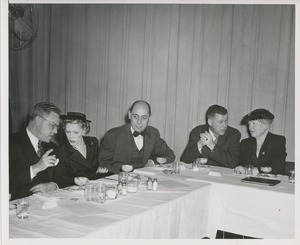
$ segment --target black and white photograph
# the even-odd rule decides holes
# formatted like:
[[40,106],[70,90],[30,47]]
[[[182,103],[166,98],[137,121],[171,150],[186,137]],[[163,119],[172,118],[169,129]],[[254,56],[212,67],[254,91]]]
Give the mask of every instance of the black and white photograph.
[[185,244],[213,243],[232,244],[300,244],[297,230],[299,223],[299,186],[295,179],[297,151],[297,63],[299,18],[298,1],[132,1],[79,1],[6,0],[1,3],[1,191],[1,230],[3,244],[53,244],[106,243]]

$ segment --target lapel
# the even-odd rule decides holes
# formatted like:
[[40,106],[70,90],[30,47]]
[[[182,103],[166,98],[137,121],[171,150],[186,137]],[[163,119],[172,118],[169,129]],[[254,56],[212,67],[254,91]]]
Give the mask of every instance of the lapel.
[[267,154],[269,149],[268,148],[269,145],[270,147],[271,139],[272,138],[270,133],[268,131],[268,133],[264,141],[259,153],[259,157],[265,157]]
[[88,140],[87,138],[83,137],[86,145],[87,154],[87,158],[86,159],[82,156],[80,152],[74,149],[71,145],[67,139],[66,143],[66,147],[68,152],[68,158],[74,162],[75,162],[85,167],[85,168],[89,168],[92,169],[92,165],[90,162],[92,161],[93,157],[96,152],[96,146],[93,141]]
[[20,136],[20,146],[22,147],[23,151],[23,152],[28,160],[29,160],[28,163],[29,166],[39,161],[39,158],[34,148],[25,129],[25,130],[23,130]]
[[255,138],[250,136],[249,152],[251,159],[251,161],[256,161],[258,157],[257,157],[256,153],[257,143]]
[[145,130],[144,143],[143,145],[144,149],[144,157],[143,162],[146,163],[150,157],[151,151],[153,149],[152,144],[153,146],[153,142],[152,135],[150,135],[149,130],[146,129],[148,128],[147,126]]
[[[128,163],[131,163],[132,155],[131,156],[133,144],[135,144],[131,130],[131,126],[129,122],[125,127],[125,136],[124,134],[125,139],[124,143],[122,147],[124,147],[124,152],[126,156],[124,157],[126,158]],[[128,143],[129,141],[129,145]]]
[[92,162],[95,157],[95,154],[97,154],[97,146],[98,148],[97,144],[95,144],[93,140],[86,137],[83,137],[87,148],[87,156],[86,160],[90,163]]

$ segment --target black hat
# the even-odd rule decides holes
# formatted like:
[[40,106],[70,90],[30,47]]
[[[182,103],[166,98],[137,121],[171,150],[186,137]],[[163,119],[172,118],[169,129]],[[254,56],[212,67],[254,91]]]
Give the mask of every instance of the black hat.
[[272,122],[274,118],[274,115],[269,111],[265,109],[257,109],[255,110],[254,110],[248,114],[244,116],[241,122],[241,124],[247,124],[249,121],[263,119],[270,120]]
[[91,122],[91,121],[86,119],[86,115],[82,113],[78,112],[67,112],[67,115],[61,115],[60,118],[64,120],[80,120],[86,122]]

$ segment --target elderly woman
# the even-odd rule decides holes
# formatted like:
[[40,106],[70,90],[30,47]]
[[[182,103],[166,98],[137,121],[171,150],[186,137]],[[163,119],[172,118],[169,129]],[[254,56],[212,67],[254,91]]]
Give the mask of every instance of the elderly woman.
[[274,116],[271,112],[265,109],[256,109],[250,113],[245,116],[242,120],[242,124],[248,125],[248,129],[250,133],[251,137],[242,140],[240,146],[240,157],[239,162],[242,166],[237,166],[235,170],[238,173],[245,173],[245,169],[243,166],[248,165],[252,165],[256,168],[261,172],[261,167],[267,166],[272,168],[271,174],[285,174],[286,145],[286,140],[284,136],[273,134],[269,132]]
[[76,184],[78,183],[79,177],[85,177],[90,180],[97,179],[113,174],[103,167],[99,167],[98,160],[98,142],[97,138],[85,136],[90,132],[90,120],[87,120],[85,114],[77,112],[68,112],[67,115],[61,115],[63,129],[67,139],[58,149],[57,156],[59,158],[59,162],[55,169],[55,180],[60,188]]

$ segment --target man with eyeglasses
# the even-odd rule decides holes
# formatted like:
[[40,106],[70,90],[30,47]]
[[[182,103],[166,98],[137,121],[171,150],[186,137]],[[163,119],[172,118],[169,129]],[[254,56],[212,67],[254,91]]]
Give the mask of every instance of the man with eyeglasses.
[[52,103],[44,102],[40,102],[34,106],[30,116],[29,122],[26,128],[11,136],[9,141],[10,145],[9,150],[9,189],[12,200],[28,196],[34,193],[52,191],[57,189],[57,184],[51,181],[53,173],[53,167],[58,163],[54,151],[57,147],[55,143],[51,142],[52,137],[57,133],[59,126],[61,110]]

